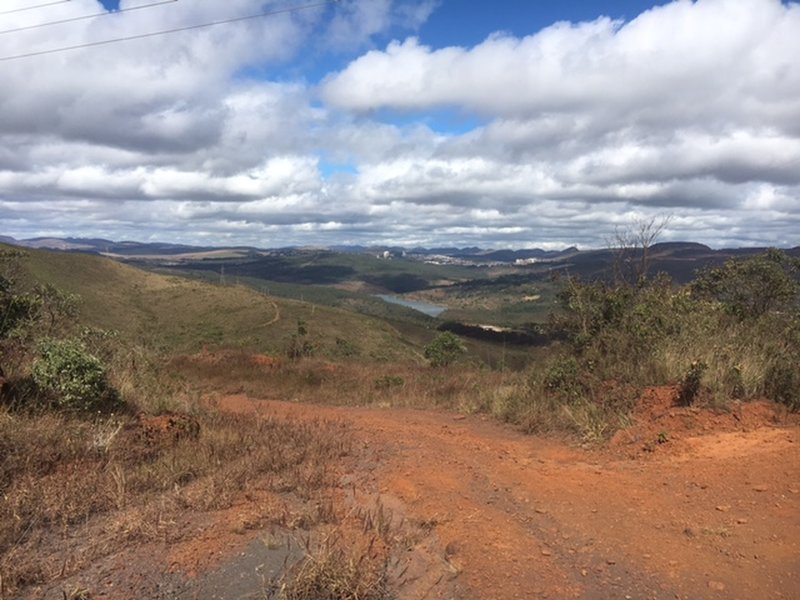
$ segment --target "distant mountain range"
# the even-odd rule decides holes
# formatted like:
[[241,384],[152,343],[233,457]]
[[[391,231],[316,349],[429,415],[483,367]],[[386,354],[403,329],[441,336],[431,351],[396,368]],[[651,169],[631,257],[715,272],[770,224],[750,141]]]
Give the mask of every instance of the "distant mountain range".
[[[249,246],[199,246],[153,242],[115,241],[98,238],[65,238],[41,237],[18,240],[8,236],[0,236],[0,243],[31,248],[64,251],[76,251],[125,256],[168,255],[193,254],[224,250],[259,253],[274,250]],[[543,258],[555,258],[576,253],[578,249],[573,247],[562,251],[549,251],[537,248],[516,250],[508,249],[485,249],[477,247],[441,247],[433,248],[415,247],[410,249],[398,246],[385,246],[336,245],[317,249],[322,249],[345,253],[378,253],[389,252],[396,255],[410,254],[479,259],[483,261],[512,262],[518,259]],[[300,246],[276,249],[279,250],[304,250]]]
[[127,256],[183,254],[211,251],[221,248],[208,246],[207,247],[165,243],[157,242],[151,243],[128,241],[115,241],[98,238],[59,238],[41,237],[18,240],[5,236],[0,236],[0,242],[12,245],[31,248],[65,251],[76,251]]
[[[43,237],[20,240],[0,235],[0,242],[23,247],[53,250],[102,254],[123,260],[144,261],[196,262],[211,258],[216,260],[235,259],[253,259],[266,255],[285,255],[326,250],[332,252],[397,257],[405,256],[417,260],[435,260],[444,258],[467,264],[500,265],[506,264],[546,271],[565,270],[573,274],[591,278],[605,276],[613,266],[617,257],[610,249],[582,250],[572,247],[559,251],[551,251],[540,249],[494,249],[446,247],[427,248],[418,247],[337,245],[326,248],[292,248],[266,249],[248,246],[199,246],[154,242],[115,241],[95,238],[61,238]],[[697,269],[710,265],[719,264],[732,257],[753,255],[763,252],[766,248],[737,248],[716,250],[702,244],[691,242],[669,242],[654,244],[649,250],[650,272],[664,271],[680,282],[689,280]],[[800,257],[800,246],[785,250],[790,254]]]
[[[72,238],[40,237],[18,240],[9,236],[0,236],[0,243],[30,248],[64,251],[75,251],[135,257],[151,255],[170,255],[193,254],[226,250],[231,251],[259,253],[274,251],[304,251],[304,247],[291,247],[271,249],[248,246],[200,246],[154,242],[116,241],[99,238]],[[386,251],[396,256],[412,255],[445,256],[455,258],[473,259],[488,262],[512,263],[521,259],[557,259],[582,253],[574,246],[561,251],[549,251],[538,248],[524,249],[486,249],[478,247],[437,247],[431,248],[419,247],[407,248],[396,246],[333,245],[329,247],[315,247],[314,251],[321,249],[344,253],[361,253],[380,254]],[[679,244],[683,246],[697,246],[709,250],[708,248],[699,244]]]

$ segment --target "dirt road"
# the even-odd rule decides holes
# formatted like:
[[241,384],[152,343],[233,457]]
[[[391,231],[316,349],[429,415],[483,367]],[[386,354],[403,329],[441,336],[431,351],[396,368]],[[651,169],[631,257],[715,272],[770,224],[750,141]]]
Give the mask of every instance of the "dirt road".
[[[379,510],[392,523],[390,577],[399,600],[626,599],[800,599],[800,429],[797,417],[783,417],[773,424],[774,407],[753,402],[726,413],[671,407],[668,393],[646,393],[633,427],[624,431],[608,449],[588,451],[558,440],[523,435],[486,417],[396,408],[342,408],[252,399],[239,394],[218,399],[220,410],[308,419],[321,418],[344,422],[340,430],[352,436],[352,450],[338,463],[331,493],[339,514],[361,517]],[[151,598],[155,600],[263,600],[265,586],[302,555],[303,531],[281,497],[256,484],[227,508],[206,513],[186,512],[153,541],[132,544],[46,586],[32,588],[20,597],[38,600],[64,597],[64,590],[89,589],[95,599]],[[81,561],[79,539],[69,538],[75,561]]]
[[368,503],[377,498],[389,511],[428,534],[414,541],[401,558],[400,598],[514,599],[521,598],[797,598],[800,590],[800,439],[798,427],[761,427],[745,431],[712,432],[667,443],[633,460],[619,452],[578,450],[557,441],[526,436],[479,416],[460,417],[450,413],[391,409],[334,408],[256,400],[237,395],[221,400],[222,409],[242,411],[257,410],[303,418],[322,417],[349,421],[359,449],[354,472],[344,482],[354,490],[354,501]]

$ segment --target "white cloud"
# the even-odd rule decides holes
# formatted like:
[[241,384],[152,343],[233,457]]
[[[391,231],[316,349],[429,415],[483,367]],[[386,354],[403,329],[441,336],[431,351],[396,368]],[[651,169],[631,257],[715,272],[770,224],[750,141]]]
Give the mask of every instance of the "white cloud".
[[[772,0],[684,0],[651,9],[628,23],[601,18],[581,24],[559,23],[522,38],[494,34],[473,48],[433,48],[412,37],[363,54],[315,88],[292,65],[370,47],[382,34],[417,31],[438,5],[434,0],[343,1],[332,11],[286,14],[173,35],[0,63],[0,232],[19,236],[64,233],[121,238],[272,244],[390,241],[411,244],[600,245],[614,226],[631,217],[673,213],[668,239],[689,238],[716,244],[773,243],[798,245],[800,205],[800,5]],[[85,22],[0,36],[0,57],[255,13],[263,6],[258,0],[180,2]],[[17,13],[1,28],[99,11],[99,4],[91,0],[74,0],[47,11]],[[463,134],[437,130],[436,110],[477,117],[483,125]],[[328,164],[346,167],[326,176]]]
[[371,51],[351,63],[344,71],[330,77],[323,88],[326,100],[340,107],[363,111],[385,108],[417,110],[440,106],[458,106],[494,117],[526,118],[591,112],[595,119],[608,120],[607,129],[615,129],[623,123],[649,125],[697,124],[701,116],[713,127],[727,126],[732,118],[747,121],[768,119],[773,126],[782,126],[784,118],[797,113],[800,76],[793,57],[800,54],[800,8],[795,4],[784,6],[777,0],[702,0],[695,2],[680,1],[651,9],[627,24],[603,18],[582,24],[559,23],[522,39],[506,36],[492,36],[474,48],[428,48],[414,38],[391,43],[385,51]]
[[[323,97],[334,106],[366,116],[386,110],[412,114],[449,107],[483,116],[487,125],[438,145],[436,151],[403,161],[386,162],[364,172],[361,183],[373,198],[399,197],[419,202],[449,202],[453,207],[493,204],[511,216],[521,202],[544,208],[553,200],[562,206],[600,203],[608,211],[593,215],[601,229],[618,217],[611,210],[630,216],[643,211],[691,211],[695,220],[725,210],[730,233],[731,221],[756,229],[752,209],[768,204],[776,209],[769,217],[787,224],[780,239],[793,243],[789,216],[797,212],[796,191],[800,176],[800,70],[792,57],[800,55],[800,6],[771,0],[703,0],[677,2],[651,9],[626,24],[603,18],[580,24],[559,23],[522,39],[496,34],[473,48],[428,48],[413,37],[359,57],[341,72],[330,76],[322,86]],[[723,237],[729,232],[717,231],[704,238]],[[771,234],[758,238],[769,244]],[[768,196],[754,190],[773,190]]]

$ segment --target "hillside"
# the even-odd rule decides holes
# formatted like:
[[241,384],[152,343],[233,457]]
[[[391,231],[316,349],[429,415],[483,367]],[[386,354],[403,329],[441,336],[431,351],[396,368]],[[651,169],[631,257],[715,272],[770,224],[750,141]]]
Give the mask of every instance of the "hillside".
[[418,349],[387,322],[339,309],[317,306],[310,303],[267,296],[245,286],[230,285],[224,286],[149,272],[94,255],[28,250],[23,265],[29,283],[44,282],[81,297],[79,321],[91,326],[116,330],[130,340],[176,352],[195,352],[206,346],[233,348],[266,353],[283,353],[291,336],[296,333],[299,319],[306,323],[309,341],[316,346],[320,355],[338,356],[343,355],[383,359],[416,358]]

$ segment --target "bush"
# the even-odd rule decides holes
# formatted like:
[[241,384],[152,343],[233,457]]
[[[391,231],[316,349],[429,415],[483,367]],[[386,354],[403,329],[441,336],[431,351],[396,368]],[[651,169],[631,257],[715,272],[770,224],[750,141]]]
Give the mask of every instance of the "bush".
[[50,396],[58,407],[74,411],[95,411],[110,407],[117,403],[116,395],[107,382],[106,369],[100,360],[88,352],[81,342],[73,339],[61,340],[45,339],[39,346],[39,357],[35,362],[32,369],[32,376],[36,385]]
[[296,333],[291,335],[287,343],[286,350],[286,355],[289,359],[294,360],[310,357],[315,351],[315,346],[308,338],[308,330],[307,323],[300,318],[297,322],[297,328]]
[[383,376],[376,378],[373,383],[376,389],[388,389],[396,387],[402,387],[405,383],[404,379],[400,376],[392,375],[383,375]]
[[696,360],[691,363],[679,386],[677,401],[680,406],[689,406],[693,404],[697,398],[701,388],[702,377],[708,366],[702,361]]
[[727,311],[742,320],[757,318],[772,311],[796,310],[800,304],[800,260],[788,256],[782,251],[771,249],[761,256],[745,259],[730,259],[722,267],[707,269],[700,272],[692,285],[692,291],[696,296],[721,303]]
[[466,353],[466,347],[460,338],[451,332],[442,332],[432,342],[425,347],[424,352],[425,357],[433,367],[443,367],[448,366],[455,362],[460,356]]
[[586,394],[586,390],[582,384],[581,377],[580,367],[576,359],[570,355],[556,360],[545,373],[544,382],[545,387],[549,392],[553,393],[566,400],[578,398]]
[[765,390],[767,397],[776,402],[782,403],[794,411],[800,410],[800,365],[797,361],[787,360],[775,360],[769,367],[766,374]]

